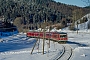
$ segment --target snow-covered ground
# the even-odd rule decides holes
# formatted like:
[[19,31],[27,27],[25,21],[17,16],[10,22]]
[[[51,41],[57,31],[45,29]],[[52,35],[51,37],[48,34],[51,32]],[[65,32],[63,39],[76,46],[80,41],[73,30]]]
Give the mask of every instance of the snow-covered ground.
[[25,34],[21,33],[23,34],[12,35],[14,36],[5,37],[0,39],[1,43],[0,41],[0,60],[21,60],[19,59],[24,60],[43,60],[41,59],[46,60],[48,60],[56,58],[59,54],[60,55],[61,52],[62,54],[63,47],[58,44],[57,42],[52,42],[51,40],[51,46],[52,47],[48,48],[48,41],[49,43],[48,39],[46,42],[45,40],[45,46],[44,55],[42,52],[42,39],[39,40],[41,41],[38,41],[36,45],[32,54],[31,53],[33,47],[37,39],[35,38],[27,38]]
[[90,32],[79,32],[78,34],[73,32],[72,33],[68,33],[68,37],[69,37],[67,45],[68,43],[71,47],[72,45],[73,50],[73,54],[71,60],[89,60],[90,58],[90,51],[89,53],[90,49]]
[[[46,40],[45,43],[45,50],[43,55],[42,50],[42,41],[44,40],[40,39],[41,40],[37,42],[37,43],[32,54],[31,53],[33,47],[37,39],[35,38],[27,38],[25,34],[21,33],[21,35],[19,32],[19,34],[11,36],[5,37],[0,39],[0,60],[21,60],[19,59],[24,60],[52,60],[54,59],[62,53],[63,49],[63,48],[62,44],[58,44],[57,42],[52,42],[51,40],[50,44],[51,42],[50,48],[48,48],[48,42],[50,41]],[[89,53],[90,49],[90,32],[89,30],[87,31],[84,30],[84,32],[80,31],[79,32],[77,35],[76,31],[70,31],[66,30],[63,32],[67,32],[68,34],[68,42],[64,45],[70,45],[72,47],[73,51],[72,56],[70,60],[90,60],[90,51]]]

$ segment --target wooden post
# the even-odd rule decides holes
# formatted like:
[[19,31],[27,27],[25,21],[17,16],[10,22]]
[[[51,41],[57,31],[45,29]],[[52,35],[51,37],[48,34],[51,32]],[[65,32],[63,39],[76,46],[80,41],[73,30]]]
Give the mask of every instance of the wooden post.
[[37,38],[38,42],[38,46],[37,50],[38,48],[38,54],[39,52],[39,40],[38,39],[40,38]]
[[77,35],[78,33],[78,20],[77,22]]
[[36,40],[36,41],[31,52],[31,55],[35,47],[38,40]]
[[44,50],[45,38],[45,30],[44,28],[43,35],[43,53],[44,55]]
[[50,47],[50,35],[51,25],[49,28],[49,49]]

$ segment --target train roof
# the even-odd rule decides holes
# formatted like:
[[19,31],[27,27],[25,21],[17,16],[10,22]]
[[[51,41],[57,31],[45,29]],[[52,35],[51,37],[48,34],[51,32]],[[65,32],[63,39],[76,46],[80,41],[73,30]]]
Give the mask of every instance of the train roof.
[[[66,32],[50,32],[50,33],[67,34]],[[32,31],[32,30],[29,30],[28,32],[40,32],[40,31]],[[49,32],[46,32],[46,33],[49,33]],[[41,32],[43,32],[41,31]]]
[[68,34],[65,32],[58,32],[56,33],[63,34]]

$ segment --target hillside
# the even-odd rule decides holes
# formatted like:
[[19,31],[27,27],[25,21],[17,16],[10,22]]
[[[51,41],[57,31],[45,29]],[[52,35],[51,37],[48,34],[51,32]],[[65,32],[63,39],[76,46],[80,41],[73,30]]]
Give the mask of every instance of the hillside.
[[[78,23],[78,28],[77,26],[77,22],[81,21],[79,20],[75,22],[76,24],[75,23],[76,26],[75,27],[79,29],[80,30],[82,30],[87,29],[85,30],[90,29],[90,13],[88,14],[83,17],[82,18],[87,17],[87,21],[83,23],[79,24]],[[82,20],[83,19],[81,19],[81,20]]]
[[89,13],[90,8],[88,6],[86,7],[80,7],[72,5],[68,5],[63,3],[57,2],[50,2],[49,5],[49,7],[56,10],[57,11],[61,12],[67,16],[72,16],[72,12],[75,10],[80,9],[82,10],[84,15],[88,13]]
[[[74,20],[74,13],[75,11],[79,12],[83,12],[78,14],[82,15],[77,18],[78,19],[90,12],[90,9],[88,8],[84,8],[71,5],[67,5],[62,3],[56,2],[52,0],[0,0],[0,16],[3,16],[4,20],[13,21],[15,25],[19,28],[21,29],[18,31],[22,31],[24,29],[28,29],[26,30],[31,29],[37,29],[39,27],[44,27],[43,24],[44,22],[47,22],[47,24],[44,24],[45,26],[49,25],[58,24],[56,23],[61,23],[63,27],[65,27],[67,23],[67,20],[72,21]],[[16,23],[18,22],[19,24]]]

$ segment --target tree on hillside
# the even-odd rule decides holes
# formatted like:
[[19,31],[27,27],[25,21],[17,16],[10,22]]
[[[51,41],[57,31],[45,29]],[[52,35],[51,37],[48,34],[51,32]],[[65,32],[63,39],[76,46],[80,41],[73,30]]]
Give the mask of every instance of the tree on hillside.
[[83,17],[84,15],[83,11],[84,12],[82,9],[76,9],[71,13],[73,13],[72,17],[73,15],[72,20],[76,20],[75,21]]
[[14,23],[15,27],[16,25],[19,32],[23,31],[22,26],[21,22],[22,24],[22,19],[23,18],[19,17],[15,19],[13,25]]
[[[84,16],[83,10],[81,9],[75,9],[72,13],[72,18],[73,22],[70,28],[71,29],[75,29],[75,22],[80,19]],[[79,22],[77,22],[77,28],[78,30],[78,26]]]

